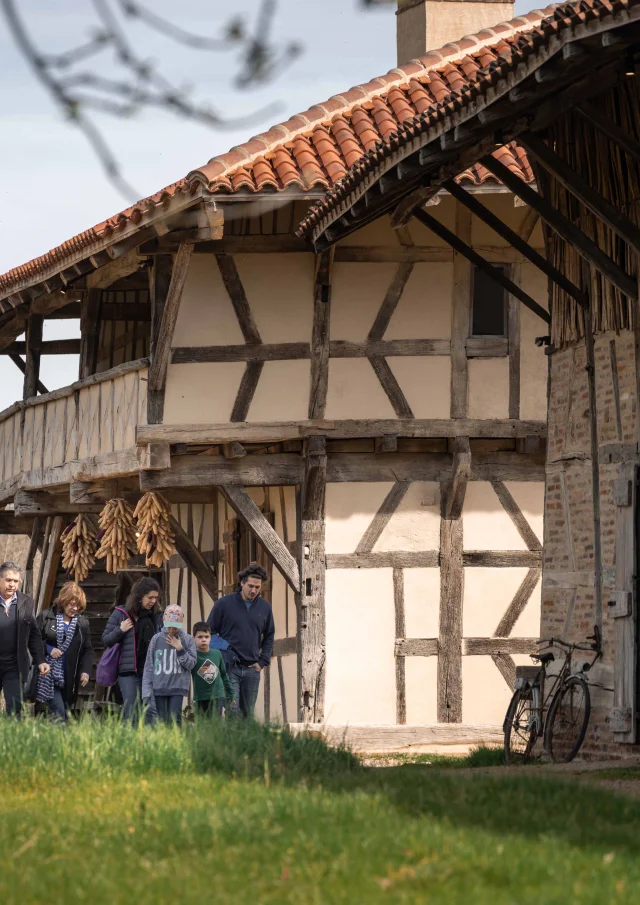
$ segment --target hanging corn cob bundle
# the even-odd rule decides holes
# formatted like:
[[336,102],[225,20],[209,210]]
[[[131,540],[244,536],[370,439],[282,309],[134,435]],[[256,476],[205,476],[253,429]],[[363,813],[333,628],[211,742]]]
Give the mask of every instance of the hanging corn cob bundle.
[[100,547],[96,556],[101,559],[106,559],[106,571],[115,573],[120,569],[125,569],[129,559],[137,554],[136,531],[133,512],[130,505],[122,499],[111,499],[105,506],[100,515],[99,522],[101,530],[97,538],[100,542]]
[[137,519],[138,527],[138,551],[146,556],[146,565],[159,567],[175,553],[174,536],[170,526],[170,512],[168,504],[161,496],[153,492],[147,492],[138,502],[134,515]]
[[96,553],[98,545],[94,532],[88,520],[80,513],[62,534],[62,566],[71,573],[76,582],[81,582],[85,580],[96,559]]

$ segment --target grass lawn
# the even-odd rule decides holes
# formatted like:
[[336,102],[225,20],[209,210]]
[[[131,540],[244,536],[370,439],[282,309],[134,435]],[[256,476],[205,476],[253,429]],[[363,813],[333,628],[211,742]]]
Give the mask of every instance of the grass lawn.
[[64,731],[36,720],[17,724],[3,720],[0,724],[0,779],[2,795],[0,897],[2,905],[89,903],[93,905],[201,904],[330,903],[412,903],[482,905],[633,903],[640,901],[640,804],[573,781],[499,771],[488,777],[412,763],[383,769],[361,767],[347,752],[328,750],[318,739],[296,739],[253,725],[144,730],[87,722]]

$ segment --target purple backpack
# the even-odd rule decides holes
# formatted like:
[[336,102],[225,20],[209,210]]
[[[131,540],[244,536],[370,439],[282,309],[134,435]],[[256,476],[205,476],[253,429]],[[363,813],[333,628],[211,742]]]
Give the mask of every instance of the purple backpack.
[[[117,683],[121,656],[122,641],[105,650],[97,665],[96,672],[96,684],[106,687],[111,687]],[[121,612],[128,618],[128,613],[122,607],[115,607]],[[134,640],[135,638],[135,625],[134,627]]]

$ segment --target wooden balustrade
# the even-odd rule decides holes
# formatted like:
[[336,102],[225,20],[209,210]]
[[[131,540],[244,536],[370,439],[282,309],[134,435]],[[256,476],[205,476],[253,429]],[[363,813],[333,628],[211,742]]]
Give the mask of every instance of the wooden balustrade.
[[146,424],[148,358],[123,364],[47,394],[16,403],[0,414],[0,483],[5,485],[22,474],[63,466],[68,463],[135,447],[135,433],[137,425]]

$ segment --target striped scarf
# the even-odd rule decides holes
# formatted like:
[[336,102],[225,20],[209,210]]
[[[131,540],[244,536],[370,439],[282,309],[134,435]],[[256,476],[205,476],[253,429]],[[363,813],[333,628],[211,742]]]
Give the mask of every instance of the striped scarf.
[[[63,655],[55,660],[50,654],[45,658],[51,669],[47,675],[38,675],[36,701],[43,703],[53,700],[55,687],[63,689],[65,684],[64,663]],[[74,636],[77,625],[77,616],[74,616],[68,626],[65,625],[63,613],[56,613],[56,647],[64,654],[68,648]]]

